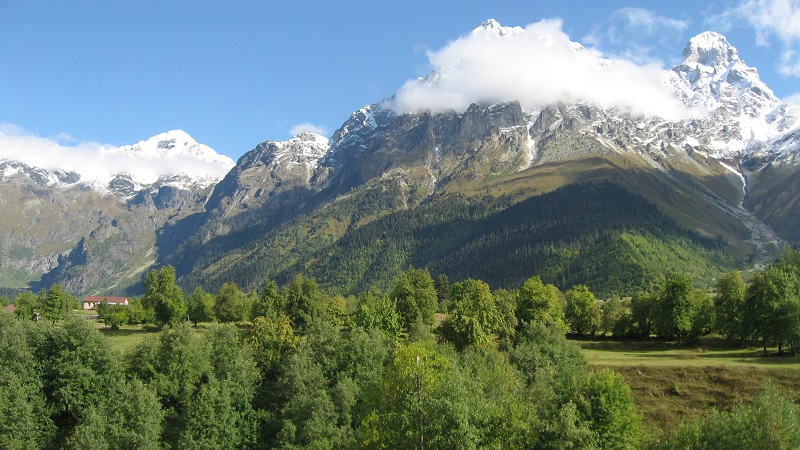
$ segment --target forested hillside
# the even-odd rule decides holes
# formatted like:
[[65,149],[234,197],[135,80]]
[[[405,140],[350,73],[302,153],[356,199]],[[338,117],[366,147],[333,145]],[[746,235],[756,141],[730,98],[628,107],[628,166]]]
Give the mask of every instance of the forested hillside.
[[[401,208],[390,185],[360,197],[382,205],[349,204],[346,200],[326,208],[323,215],[306,216],[282,227],[254,245],[252,253],[246,251],[243,258],[229,257],[214,265],[212,271],[186,275],[187,287],[201,286],[212,291],[228,279],[244,287],[253,287],[255,281],[267,277],[286,283],[298,273],[306,273],[317,279],[323,287],[347,294],[363,291],[373,286],[385,288],[396,274],[410,266],[427,268],[431,273],[447,275],[451,279],[480,278],[497,287],[516,288],[533,273],[563,289],[581,282],[602,295],[629,295],[661,283],[665,270],[690,272],[705,280],[736,266],[736,262],[724,253],[722,241],[704,238],[681,228],[642,198],[607,181],[571,185],[513,204],[509,198],[471,198],[454,194],[437,196],[412,209]],[[379,217],[365,216],[363,211],[393,211]]]

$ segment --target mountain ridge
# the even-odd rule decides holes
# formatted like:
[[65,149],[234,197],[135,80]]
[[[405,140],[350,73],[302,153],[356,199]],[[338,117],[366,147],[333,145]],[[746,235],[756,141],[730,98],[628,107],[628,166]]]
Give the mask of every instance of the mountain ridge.
[[[464,207],[496,212],[538,202],[546,204],[551,193],[564,202],[579,201],[579,193],[599,191],[566,188],[587,183],[616,186],[599,190],[628,200],[633,211],[621,210],[620,215],[648,210],[641,202],[649,203],[663,215],[655,221],[676,232],[669,236],[618,234],[614,227],[593,232],[583,226],[580,233],[603,234],[623,253],[618,256],[646,263],[635,254],[645,248],[668,252],[671,266],[695,257],[699,274],[766,262],[782,244],[800,240],[796,216],[790,206],[798,202],[798,161],[800,137],[797,108],[778,99],[721,34],[704,32],[688,42],[682,63],[662,72],[660,81],[688,111],[682,119],[667,119],[619,106],[603,106],[586,98],[533,105],[514,99],[470,103],[463,111],[401,111],[395,96],[357,109],[329,138],[306,132],[285,141],[265,141],[243,155],[214,186],[193,186],[177,175],[142,188],[131,176],[119,175],[107,186],[123,207],[94,224],[88,233],[51,254],[42,282],[61,282],[76,292],[135,288],[137,277],[150,267],[171,263],[186,287],[202,285],[210,290],[224,281],[235,281],[244,289],[254,289],[265,277],[286,279],[299,271],[319,275],[324,283],[339,283],[353,264],[370,264],[356,287],[362,289],[411,264],[457,274],[455,267],[425,259],[412,244],[422,232],[433,249],[454,241],[460,225],[444,217],[432,225],[437,237],[411,223],[416,210],[432,214],[455,198],[467,199]],[[154,155],[189,142],[179,133],[167,132],[123,151]],[[490,19],[471,33],[496,41],[521,38],[527,30],[504,27]],[[570,268],[596,289],[609,289],[610,277]],[[569,52],[596,55],[579,44],[543,37],[546,45],[565,45]],[[433,89],[448,73],[431,73],[421,81]],[[592,254],[601,255],[601,242],[576,235],[573,242],[591,242]],[[691,242],[696,234],[702,245],[669,250],[669,242]],[[503,235],[502,222],[491,222],[484,237]],[[373,248],[364,245],[365,229],[380,234]],[[593,68],[612,70],[616,62],[595,58]],[[573,265],[586,264],[557,249],[553,254]],[[31,175],[75,179],[71,172],[35,175]],[[105,257],[115,262],[111,271],[102,268]],[[393,259],[382,263],[375,248]],[[121,246],[117,255],[111,248],[119,242],[135,244]],[[335,259],[339,251],[353,260]],[[392,236],[390,231],[403,229],[402,236]],[[710,256],[722,250],[728,257]],[[539,239],[532,230],[529,243]],[[484,267],[500,267],[487,260]],[[559,217],[564,224],[574,219]]]

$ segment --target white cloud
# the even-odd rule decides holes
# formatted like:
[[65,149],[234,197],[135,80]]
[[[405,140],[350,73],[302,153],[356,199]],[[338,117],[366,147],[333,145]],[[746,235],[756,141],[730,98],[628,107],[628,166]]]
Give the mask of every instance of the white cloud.
[[317,134],[327,136],[328,132],[327,128],[310,123],[306,122],[297,125],[291,128],[290,133],[292,136],[296,136],[304,132],[308,132]]
[[[158,158],[157,162],[150,156],[134,155],[130,152],[120,151],[117,147],[93,142],[78,142],[69,135],[59,134],[51,138],[39,137],[15,125],[7,124],[0,124],[0,160],[5,159],[22,162],[28,165],[49,170],[60,170],[79,173],[83,182],[95,182],[105,185],[117,174],[124,173],[130,174],[135,180],[144,183],[154,183],[160,176],[183,173],[198,177],[208,177],[221,178],[226,174],[233,162],[212,162],[190,155],[172,155]],[[220,160],[228,160],[224,156]]]
[[657,115],[669,118],[683,118],[683,108],[668,88],[660,82],[661,66],[654,64],[638,65],[628,61],[602,59],[601,52],[580,47],[563,32],[561,20],[544,20],[526,27],[523,32],[501,38],[480,33],[473,33],[457,39],[438,51],[427,54],[434,73],[432,77],[406,82],[396,95],[396,109],[400,111],[463,111],[472,103],[490,103],[507,100],[519,100],[526,109],[533,109],[559,101],[590,101],[607,108],[614,107],[627,108],[634,114]]
[[782,43],[781,58],[778,69],[782,74],[800,77],[800,51],[798,47],[800,43],[800,0],[744,0],[722,14],[719,21],[724,22],[730,22],[732,17],[743,21],[750,25],[756,32],[756,41],[758,45],[769,46],[771,38],[776,37]]
[[687,29],[689,25],[689,20],[681,20],[659,15],[652,11],[640,8],[631,7],[627,7],[617,10],[614,14],[615,17],[624,19],[627,23],[628,27],[643,30],[650,34],[658,32],[659,33],[671,30],[674,31],[683,31]]
[[792,94],[784,98],[783,97],[783,101],[794,104],[795,105],[800,106],[800,92],[799,92]]

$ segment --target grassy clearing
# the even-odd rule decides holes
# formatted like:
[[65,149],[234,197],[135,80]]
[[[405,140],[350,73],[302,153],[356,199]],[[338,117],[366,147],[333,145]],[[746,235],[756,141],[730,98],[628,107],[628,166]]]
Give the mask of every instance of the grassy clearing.
[[629,384],[636,405],[642,417],[643,426],[650,435],[657,436],[665,430],[673,429],[683,418],[704,414],[712,408],[727,410],[737,402],[750,402],[762,392],[766,383],[774,383],[800,400],[800,357],[778,356],[774,350],[765,357],[762,349],[735,348],[710,340],[695,346],[681,346],[673,343],[657,342],[574,341],[582,347],[591,367],[609,367],[620,373]]
[[626,342],[604,341],[574,341],[582,348],[589,363],[593,365],[615,366],[708,367],[793,367],[800,370],[800,357],[792,356],[779,356],[773,349],[766,357],[760,348],[741,348],[721,345],[712,341],[696,346],[688,346],[665,342]]
[[122,352],[134,347],[145,339],[149,335],[155,335],[159,330],[152,328],[146,328],[140,325],[130,326],[123,326],[117,330],[113,330],[103,324],[98,323],[99,330],[104,335],[109,338],[112,348]]
[[[109,338],[112,348],[120,352],[124,352],[132,348],[142,341],[148,336],[157,336],[162,330],[152,325],[145,326],[139,325],[128,325],[122,326],[117,330],[113,330],[101,322],[95,321],[96,326],[102,334]],[[206,331],[214,324],[211,323],[200,322],[195,332],[202,333]],[[250,323],[244,323],[246,327]]]

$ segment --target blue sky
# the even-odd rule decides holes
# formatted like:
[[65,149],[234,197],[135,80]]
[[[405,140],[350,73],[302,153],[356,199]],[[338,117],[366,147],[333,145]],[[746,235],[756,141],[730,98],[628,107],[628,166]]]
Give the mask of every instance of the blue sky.
[[285,140],[302,124],[309,124],[329,135],[359,107],[394,95],[407,81],[424,75],[432,68],[429,57],[491,17],[506,26],[525,26],[547,19],[560,19],[556,24],[569,38],[610,57],[623,58],[638,64],[656,64],[666,68],[678,62],[687,40],[705,29],[724,33],[748,65],[757,67],[763,81],[782,99],[796,98],[800,90],[800,0],[668,1],[416,1],[391,2],[223,1],[67,1],[3,0],[0,6],[0,129],[55,140],[65,147],[89,142],[114,145],[131,144],[170,129],[183,129],[199,141],[235,159],[264,140]]

